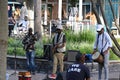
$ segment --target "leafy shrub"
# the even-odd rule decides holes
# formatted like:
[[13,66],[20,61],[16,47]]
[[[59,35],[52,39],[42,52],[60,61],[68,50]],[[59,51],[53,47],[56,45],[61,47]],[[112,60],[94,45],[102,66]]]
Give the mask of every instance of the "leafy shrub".
[[[16,52],[16,55],[21,56],[25,56],[25,52],[23,48],[22,41],[23,40],[19,40],[14,38],[9,38],[8,41],[8,47],[7,54],[10,55],[15,55]],[[39,56],[37,57],[43,56],[43,47],[42,47],[40,42],[38,40],[35,45],[36,51],[36,56]]]
[[[95,38],[95,32],[93,31],[86,31],[88,30],[81,32],[77,33],[79,34],[74,34],[73,31],[67,30],[65,31],[64,31],[66,35],[67,43],[66,47],[68,51],[69,50],[80,50],[82,54],[83,53],[87,53],[85,54],[92,53],[93,49],[93,46]],[[23,46],[21,40],[17,40],[13,38],[9,38],[8,41],[8,54],[10,55],[14,55],[14,51],[16,46],[16,54],[21,56],[25,56],[25,51],[23,50]],[[36,56],[39,57],[40,57],[44,55],[43,49],[43,45],[45,44],[49,44],[50,43],[52,39],[46,38],[48,37],[43,37],[43,40],[41,41],[37,41],[35,45],[36,51]],[[111,50],[110,52],[110,58],[111,60],[115,60],[119,59]],[[120,39],[117,39],[118,42],[120,42]]]
[[93,42],[95,38],[95,33],[91,31],[85,30],[81,32],[77,33],[72,32],[74,31],[69,31],[69,30],[65,32],[66,34],[67,41],[74,42],[86,42],[93,43]]
[[67,50],[78,50],[82,53],[91,53],[93,49],[93,44],[91,42],[91,44],[87,42],[80,42],[82,43],[76,42],[67,42]]
[[17,48],[13,47],[9,47],[7,53],[7,54],[11,55],[15,55],[15,54],[19,56],[25,56],[25,50],[24,52],[23,48],[15,47]]
[[[64,32],[66,33],[67,41],[67,47],[66,45],[68,51],[69,50],[78,50],[82,53],[87,53],[85,54],[92,53],[93,49],[93,46],[95,37],[95,33],[90,31],[84,31],[83,33],[81,32],[77,34],[72,33],[74,32],[69,31],[68,32]],[[117,60],[120,58],[118,57],[117,57],[111,50],[110,53],[110,60]],[[117,39],[118,42],[120,42],[120,39]]]
[[110,60],[120,60],[120,58],[113,53],[111,49],[110,51]]

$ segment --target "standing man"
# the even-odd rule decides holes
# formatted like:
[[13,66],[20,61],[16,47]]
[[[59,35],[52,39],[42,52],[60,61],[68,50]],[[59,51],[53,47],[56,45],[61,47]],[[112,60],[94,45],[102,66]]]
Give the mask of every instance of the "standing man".
[[32,28],[29,28],[28,31],[28,33],[24,38],[22,42],[24,45],[24,49],[26,52],[27,61],[28,71],[29,71],[33,74],[35,74],[35,65],[34,61],[35,55],[35,50],[34,46],[35,42],[37,39],[33,33],[32,32]]
[[56,78],[56,74],[58,62],[59,62],[60,68],[60,72],[63,72],[64,66],[63,60],[64,58],[64,54],[66,50],[66,38],[65,33],[62,32],[63,28],[60,24],[59,24],[56,29],[57,29],[55,35],[53,39],[53,71],[51,75],[49,75],[49,78],[55,79]]
[[75,58],[76,60],[76,62],[74,64],[70,65],[68,69],[67,70],[66,76],[66,80],[90,80],[90,72],[88,68],[84,65],[85,59],[85,55],[80,53],[79,51]]
[[99,69],[99,73],[98,80],[102,80],[101,75],[102,77],[102,69],[104,66],[104,70],[105,76],[104,80],[108,80],[109,78],[109,66],[108,68],[109,62],[109,54],[110,56],[109,51],[112,46],[112,42],[110,37],[108,33],[106,32],[104,32],[104,28],[102,24],[98,24],[97,26],[97,30],[96,41],[95,41],[93,54],[97,51],[99,51],[103,57],[104,61],[103,64],[98,63],[100,64],[98,64]]

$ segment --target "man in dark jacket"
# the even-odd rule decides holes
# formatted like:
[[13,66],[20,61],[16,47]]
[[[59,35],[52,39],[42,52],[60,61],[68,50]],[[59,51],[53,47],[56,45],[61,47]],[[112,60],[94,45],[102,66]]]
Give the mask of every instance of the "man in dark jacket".
[[84,55],[79,52],[76,56],[76,62],[74,64],[70,65],[67,71],[66,76],[66,80],[90,80],[90,72],[88,68],[84,65],[85,59],[85,55]]

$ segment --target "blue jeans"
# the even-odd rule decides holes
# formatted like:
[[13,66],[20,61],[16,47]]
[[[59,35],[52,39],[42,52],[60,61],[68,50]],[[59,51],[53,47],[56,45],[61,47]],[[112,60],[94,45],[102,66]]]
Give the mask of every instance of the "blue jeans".
[[35,65],[34,61],[35,55],[35,51],[33,49],[32,51],[28,51],[26,52],[27,62],[28,71],[30,71],[34,72],[35,70]]
[[109,78],[109,66],[108,68],[109,62],[109,52],[106,54],[104,54],[104,66],[102,65],[100,64],[98,65],[99,69],[99,73],[98,80],[103,80],[102,77],[102,68],[104,67],[104,76],[105,74],[104,80],[108,80]]

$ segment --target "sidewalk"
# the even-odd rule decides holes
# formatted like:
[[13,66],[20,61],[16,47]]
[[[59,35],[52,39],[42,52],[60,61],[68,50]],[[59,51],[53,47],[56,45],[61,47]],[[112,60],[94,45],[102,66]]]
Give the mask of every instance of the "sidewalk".
[[[108,80],[120,80],[120,62],[118,61],[117,61],[113,60],[115,61],[110,61],[109,70],[109,77],[110,79]],[[91,80],[98,80],[98,68],[97,70],[98,64],[96,63],[94,63],[93,68],[91,68],[91,64],[87,64],[88,68],[89,67],[91,74]],[[20,70],[17,69],[16,71],[16,74],[12,74],[15,73],[15,70],[13,69],[7,69],[7,73],[10,75],[9,80],[19,80],[18,77],[18,73],[26,70],[23,69],[22,71],[22,69]],[[41,68],[40,71],[37,71],[39,72],[34,75],[33,74],[31,80],[48,80],[46,79],[47,73],[45,71],[41,71]],[[103,72],[102,78],[104,79],[104,74]],[[65,77],[65,73],[63,73],[64,78]],[[44,68],[46,69],[45,66]],[[51,71],[50,69],[49,71]]]
[[[18,77],[18,73],[26,70],[18,70],[17,69],[16,74],[14,70],[7,70],[7,72],[10,76],[9,75],[9,80],[19,80]],[[32,79],[31,77],[31,80],[44,80],[46,78],[46,74],[44,73],[36,73],[35,75],[31,75]]]
[[[47,74],[43,72],[39,72],[41,73],[36,73],[34,76],[33,74],[31,80],[48,80],[46,78]],[[16,74],[13,73],[16,71],[12,70],[7,70],[8,74],[10,74],[9,79],[10,80],[19,80],[18,77],[18,72],[22,72],[22,70],[18,71],[17,69]],[[117,71],[112,71],[114,72],[110,72],[109,75],[109,80],[120,80],[120,70],[119,72]],[[98,78],[98,71],[94,72],[95,71],[91,72],[91,80],[97,80]],[[103,77],[104,80],[104,73],[102,77]],[[65,73],[63,75],[65,78]],[[24,71],[24,70],[23,69],[23,71]]]

